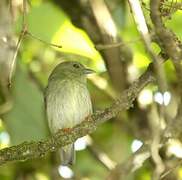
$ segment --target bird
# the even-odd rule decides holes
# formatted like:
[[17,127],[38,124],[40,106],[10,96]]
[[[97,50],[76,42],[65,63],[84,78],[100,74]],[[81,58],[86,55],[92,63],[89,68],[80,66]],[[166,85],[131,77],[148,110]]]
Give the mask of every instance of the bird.
[[[51,133],[55,133],[61,129],[67,129],[72,128],[83,121],[92,114],[92,108],[91,97],[87,87],[87,75],[96,72],[91,69],[87,68],[80,63],[76,61],[66,61],[62,62],[55,67],[49,77],[47,86],[45,89],[45,93],[44,95],[46,111],[48,121],[48,125]],[[61,165],[66,166],[75,164],[75,156],[74,143],[61,147],[60,151],[61,161]]]

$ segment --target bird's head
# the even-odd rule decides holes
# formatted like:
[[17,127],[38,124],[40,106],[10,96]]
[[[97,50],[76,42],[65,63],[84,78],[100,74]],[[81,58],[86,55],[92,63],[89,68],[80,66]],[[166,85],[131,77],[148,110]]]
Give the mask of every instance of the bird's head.
[[89,74],[94,73],[94,71],[85,67],[80,63],[75,61],[66,61],[68,62],[63,62],[57,65],[55,69],[53,71],[50,77],[51,78],[55,79],[56,78],[60,78],[65,77],[66,79],[66,77],[70,78],[74,78],[78,79],[76,78],[86,79],[86,76]]

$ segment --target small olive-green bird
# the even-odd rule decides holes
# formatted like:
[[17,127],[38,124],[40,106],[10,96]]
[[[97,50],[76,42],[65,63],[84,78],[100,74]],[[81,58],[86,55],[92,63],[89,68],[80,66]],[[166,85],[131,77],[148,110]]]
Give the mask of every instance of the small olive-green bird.
[[[63,62],[57,65],[50,75],[48,80],[48,84],[45,90],[45,98],[46,110],[48,121],[49,128],[52,133],[56,133],[60,129],[71,128],[85,120],[92,112],[92,107],[91,100],[89,92],[87,88],[87,83],[86,78],[87,74],[93,73],[94,71],[86,68],[81,64],[77,62],[72,62]],[[74,144],[70,144],[62,148],[60,153],[61,155],[61,164],[66,165],[73,164],[75,160]]]

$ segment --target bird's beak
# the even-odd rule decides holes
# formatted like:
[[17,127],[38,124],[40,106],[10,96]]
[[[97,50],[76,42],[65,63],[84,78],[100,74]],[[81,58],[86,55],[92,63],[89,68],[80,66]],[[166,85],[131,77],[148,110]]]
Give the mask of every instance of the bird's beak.
[[85,74],[90,74],[95,73],[95,71],[91,69],[86,68],[84,71]]

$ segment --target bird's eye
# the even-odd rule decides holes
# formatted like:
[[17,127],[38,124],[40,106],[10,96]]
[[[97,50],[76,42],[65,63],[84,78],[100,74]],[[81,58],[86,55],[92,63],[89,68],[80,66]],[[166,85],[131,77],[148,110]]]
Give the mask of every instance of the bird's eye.
[[77,64],[73,64],[73,67],[75,68],[79,68],[81,67]]

